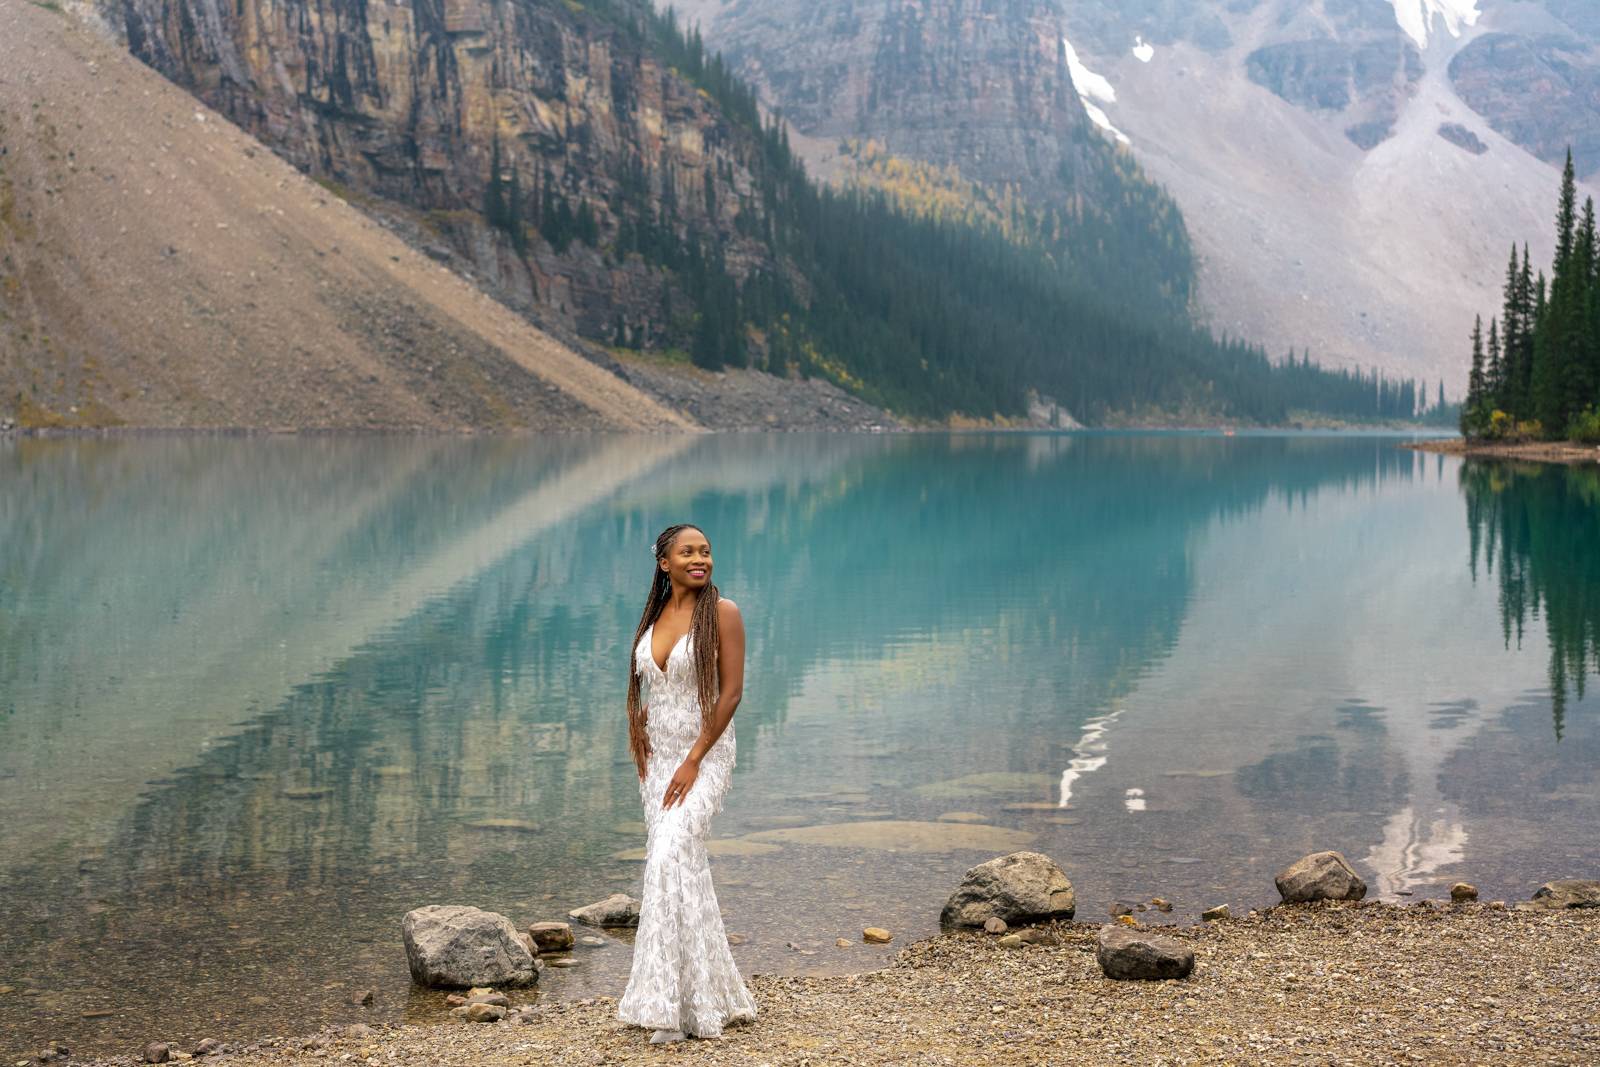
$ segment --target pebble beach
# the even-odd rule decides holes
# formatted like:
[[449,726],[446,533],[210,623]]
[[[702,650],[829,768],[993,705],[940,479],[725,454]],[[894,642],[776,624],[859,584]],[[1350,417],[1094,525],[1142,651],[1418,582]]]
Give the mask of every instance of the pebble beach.
[[[1259,913],[1186,927],[1139,924],[1183,942],[1196,953],[1194,973],[1181,981],[1115,981],[1104,978],[1094,956],[1098,922],[1041,922],[1036,942],[1018,946],[982,932],[948,932],[907,945],[882,970],[825,978],[752,975],[748,982],[762,1013],[753,1024],[730,1027],[721,1038],[651,1046],[646,1032],[615,1020],[613,998],[535,1005],[493,1025],[461,1021],[427,1026],[356,1026],[227,1046],[200,1061],[244,1067],[298,1063],[428,1064],[455,1067],[546,1064],[732,1064],[794,1067],[837,1064],[1592,1064],[1600,1061],[1600,909],[1526,910],[1497,904],[1424,901],[1406,905],[1343,901],[1279,906]],[[100,1062],[125,1066],[145,1061],[142,1051]],[[189,1058],[174,1045],[173,1060]]]

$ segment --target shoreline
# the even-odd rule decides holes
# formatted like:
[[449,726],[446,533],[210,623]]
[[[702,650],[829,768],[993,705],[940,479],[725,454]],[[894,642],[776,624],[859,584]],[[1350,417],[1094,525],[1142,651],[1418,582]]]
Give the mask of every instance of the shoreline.
[[[233,1044],[202,1060],[244,1067],[332,1061],[472,1067],[505,1067],[538,1062],[817,1065],[935,1064],[1294,1063],[1427,1061],[1574,1064],[1600,1061],[1600,1018],[1592,1009],[1600,990],[1600,909],[1554,911],[1426,900],[1407,904],[1371,902],[1280,905],[1243,917],[1182,927],[1146,927],[1186,943],[1198,956],[1193,976],[1170,982],[1108,981],[1093,956],[1097,922],[1042,922],[1043,943],[1009,947],[983,932],[948,931],[908,944],[882,969],[832,977],[750,975],[747,980],[761,1013],[755,1022],[729,1027],[721,1038],[652,1047],[645,1031],[616,1020],[614,996],[536,1004],[508,1021],[332,1027],[313,1035]],[[145,1062],[139,1051],[131,1054],[84,1062],[120,1067]]]
[[1473,442],[1457,437],[1444,439],[1404,443],[1401,447],[1425,452],[1474,458],[1496,459],[1565,464],[1600,463],[1600,446],[1581,445],[1568,442],[1493,443]]

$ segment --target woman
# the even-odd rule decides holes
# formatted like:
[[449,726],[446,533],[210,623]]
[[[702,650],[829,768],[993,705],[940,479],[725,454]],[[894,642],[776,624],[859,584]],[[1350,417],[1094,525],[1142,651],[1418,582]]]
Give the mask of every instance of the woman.
[[[639,777],[647,830],[644,884],[630,980],[617,1008],[618,1019],[653,1029],[652,1044],[720,1034],[725,1023],[754,1019],[758,1010],[731,956],[713,887],[706,849],[709,825],[730,785],[736,742],[729,725],[742,696],[744,635],[739,609],[711,584],[712,560],[708,538],[696,527],[676,524],[661,532],[654,545],[655,569],[651,590],[634,637],[627,702],[631,748]],[[649,704],[641,700],[641,681],[649,682]]]

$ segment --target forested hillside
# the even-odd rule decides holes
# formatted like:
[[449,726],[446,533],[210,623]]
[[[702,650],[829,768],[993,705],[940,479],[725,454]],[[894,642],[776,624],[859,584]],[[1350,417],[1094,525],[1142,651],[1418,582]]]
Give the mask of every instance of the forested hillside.
[[685,353],[703,369],[742,365],[785,375],[821,376],[899,413],[928,420],[1019,417],[1032,390],[1056,398],[1083,421],[1280,421],[1295,409],[1366,418],[1395,414],[1380,391],[1302,363],[1275,369],[1260,349],[1197,330],[1186,315],[1194,267],[1182,218],[1127,154],[1097,139],[1081,155],[1099,162],[1072,172],[1072,195],[1060,204],[1003,222],[935,217],[877,191],[825,189],[806,177],[780,120],[762,115],[754,95],[698,38],[642,0],[533,0],[510,8],[475,0],[403,9],[394,25],[354,0],[330,0],[332,18],[297,0],[269,8],[257,0],[197,13],[197,0],[99,0],[124,28],[130,50],[223,110],[292,161],[357,203],[410,209],[434,236],[439,254],[468,264],[480,283],[530,316],[613,348]]

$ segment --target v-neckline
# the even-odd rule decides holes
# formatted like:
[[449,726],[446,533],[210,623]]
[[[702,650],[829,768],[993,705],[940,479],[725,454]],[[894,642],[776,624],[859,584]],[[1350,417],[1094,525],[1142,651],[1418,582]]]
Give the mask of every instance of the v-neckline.
[[[658,664],[654,661],[653,642],[654,621],[652,622],[647,635],[647,656],[652,664],[662,676],[666,675],[666,665]],[[666,661],[669,666],[673,654],[678,646],[688,637],[688,630],[673,643],[669,649]]]

